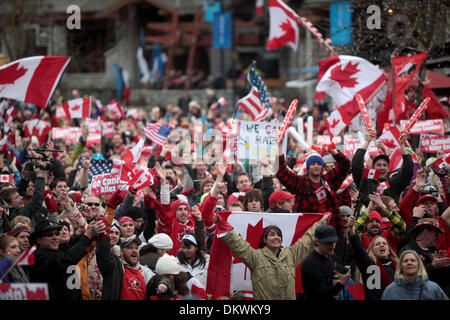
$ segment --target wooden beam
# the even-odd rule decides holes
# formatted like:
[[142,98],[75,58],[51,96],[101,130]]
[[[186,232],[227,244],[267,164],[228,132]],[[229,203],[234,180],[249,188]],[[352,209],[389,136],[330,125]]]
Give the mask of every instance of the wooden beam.
[[164,4],[159,1],[153,0],[145,0],[145,2],[159,8],[168,12],[173,15],[174,13],[175,15],[175,9]]
[[[165,69],[166,76],[168,73],[171,69],[173,65],[173,58],[175,46],[177,44],[179,31],[178,32],[179,14],[179,9],[175,7],[174,12],[172,18],[172,27],[167,46],[168,48],[167,54],[168,58]],[[164,88],[167,89],[169,85],[167,77],[164,83]]]

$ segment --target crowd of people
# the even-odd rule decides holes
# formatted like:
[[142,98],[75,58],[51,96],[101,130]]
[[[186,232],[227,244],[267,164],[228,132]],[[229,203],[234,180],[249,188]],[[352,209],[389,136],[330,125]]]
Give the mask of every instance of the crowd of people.
[[[115,133],[110,139],[102,135],[101,142],[87,146],[88,129],[83,119],[56,119],[56,106],[66,100],[57,94],[45,111],[25,103],[8,101],[15,106],[16,114],[7,131],[2,123],[1,175],[12,179],[0,183],[0,275],[3,283],[47,283],[50,300],[102,300],[244,299],[241,291],[231,291],[228,295],[213,297],[207,290],[210,251],[214,241],[222,241],[250,269],[254,300],[273,300],[354,300],[448,300],[450,291],[450,170],[433,165],[428,158],[444,156],[419,154],[414,161],[403,143],[412,137],[407,132],[399,137],[404,165],[398,170],[389,172],[389,154],[367,156],[369,144],[378,138],[375,130],[365,129],[365,141],[351,159],[332,144],[325,153],[307,151],[289,135],[286,151],[282,151],[283,141],[279,142],[278,167],[275,171],[267,162],[249,164],[236,160],[229,164],[220,159],[213,164],[197,159],[190,163],[175,163],[172,158],[175,146],[169,137],[164,145],[145,140],[152,152],[141,158],[140,164],[154,171],[154,184],[141,190],[117,190],[112,196],[94,196],[89,193],[90,169],[94,160],[120,159],[125,151],[137,144],[148,121],[169,125],[175,130],[182,127],[195,135],[194,120],[201,120],[205,128],[225,129],[229,115],[220,109],[213,92],[207,106],[190,99],[187,91],[179,106],[170,105],[154,107],[148,113],[141,109],[137,115],[119,119],[93,108],[91,117],[115,122]],[[315,223],[290,247],[282,247],[283,231],[275,224],[265,228],[258,248],[252,247],[225,219],[221,211],[288,213],[323,213],[323,217]],[[25,126],[36,116],[56,127],[82,126],[82,135],[77,143],[54,139],[50,131],[43,141],[25,133]],[[34,265],[11,267],[21,254],[35,244]],[[282,121],[287,110],[279,98],[269,121]],[[315,135],[323,126],[323,105],[311,108],[315,118]],[[378,171],[380,176],[373,180],[363,173],[370,167]],[[343,189],[342,184],[351,173],[354,181]],[[49,160],[44,161],[36,148],[59,151],[43,151]],[[198,154],[198,147],[193,143],[191,152]],[[299,109],[294,118],[302,115]]]

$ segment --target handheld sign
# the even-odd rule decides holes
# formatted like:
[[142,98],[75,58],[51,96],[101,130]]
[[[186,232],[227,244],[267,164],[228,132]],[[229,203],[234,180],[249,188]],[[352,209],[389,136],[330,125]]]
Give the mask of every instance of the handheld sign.
[[294,99],[291,103],[289,107],[288,111],[284,119],[278,135],[277,142],[278,143],[283,139],[286,131],[292,119],[294,113],[298,105],[298,100],[296,99]]

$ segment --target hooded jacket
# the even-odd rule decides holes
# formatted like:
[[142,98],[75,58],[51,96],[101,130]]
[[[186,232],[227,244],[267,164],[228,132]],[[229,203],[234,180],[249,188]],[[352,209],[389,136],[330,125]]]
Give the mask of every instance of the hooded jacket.
[[420,276],[411,282],[404,279],[399,279],[393,282],[387,286],[382,296],[382,300],[448,300],[448,298],[442,290],[436,283],[431,281],[425,276],[423,280]]

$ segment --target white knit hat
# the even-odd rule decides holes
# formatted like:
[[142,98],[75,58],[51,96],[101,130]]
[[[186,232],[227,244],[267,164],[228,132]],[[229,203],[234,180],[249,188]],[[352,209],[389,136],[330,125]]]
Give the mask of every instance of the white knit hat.
[[167,254],[164,254],[163,256],[159,258],[156,264],[155,271],[156,273],[161,275],[168,274],[179,274],[180,270],[180,267],[178,263],[176,258]]
[[170,237],[167,234],[163,233],[159,233],[155,235],[148,240],[148,244],[150,244],[157,248],[162,249],[171,250],[173,247],[173,242]]

